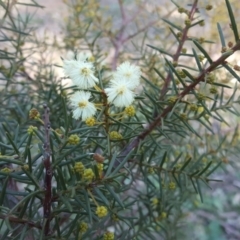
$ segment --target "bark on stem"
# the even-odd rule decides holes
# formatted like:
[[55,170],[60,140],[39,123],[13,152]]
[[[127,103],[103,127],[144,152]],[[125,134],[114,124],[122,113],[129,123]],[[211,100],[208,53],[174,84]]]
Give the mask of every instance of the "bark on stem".
[[44,115],[43,119],[44,123],[44,128],[45,140],[43,148],[43,162],[45,169],[45,175],[44,182],[45,194],[43,204],[43,214],[46,221],[44,228],[44,234],[45,236],[49,235],[50,231],[51,212],[52,192],[52,172],[51,161],[50,136],[50,130],[51,128],[49,118],[49,109],[45,103],[44,105]]

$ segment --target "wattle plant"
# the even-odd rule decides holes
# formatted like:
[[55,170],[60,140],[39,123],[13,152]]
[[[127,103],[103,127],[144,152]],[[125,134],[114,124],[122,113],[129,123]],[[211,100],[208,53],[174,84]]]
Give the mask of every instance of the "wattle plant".
[[[226,163],[237,140],[238,127],[233,134],[224,135],[217,132],[216,127],[221,128],[220,123],[228,123],[227,110],[232,114],[239,114],[236,107],[239,103],[237,87],[232,88],[230,84],[224,83],[218,77],[224,69],[233,77],[240,81],[238,73],[240,66],[228,63],[228,58],[240,49],[240,42],[237,26],[229,0],[225,0],[230,20],[230,26],[234,41],[226,43],[221,25],[217,25],[222,47],[220,55],[215,61],[202,44],[211,40],[190,36],[189,31],[205,24],[199,13],[198,0],[185,8],[172,1],[180,13],[186,17],[181,26],[170,19],[162,19],[168,25],[174,41],[170,50],[158,47],[163,43],[154,40],[150,45],[147,37],[143,41],[152,52],[143,52],[138,41],[134,42],[134,48],[142,54],[140,58],[135,57],[122,60],[121,46],[135,34],[124,38],[125,27],[116,32],[108,31],[102,36],[90,28],[91,23],[96,27],[98,23],[88,11],[89,4],[93,4],[96,13],[102,10],[95,1],[83,1],[73,8],[74,24],[83,28],[66,28],[73,36],[74,41],[65,43],[68,48],[74,47],[74,53],[70,56],[64,55],[61,62],[62,74],[61,79],[68,80],[68,85],[63,84],[53,69],[60,66],[40,61],[38,67],[29,65],[27,53],[23,43],[40,44],[33,41],[32,28],[28,26],[28,19],[11,11],[10,7],[18,9],[17,3],[8,4],[1,1],[5,14],[1,24],[3,31],[0,40],[12,45],[10,49],[1,50],[1,75],[2,83],[1,96],[0,175],[1,184],[0,207],[0,233],[1,239],[119,239],[179,239],[183,234],[181,224],[185,216],[184,205],[193,198],[204,200],[204,186],[211,186],[211,182],[222,182],[212,175],[222,163]],[[113,60],[102,64],[100,45],[107,35],[115,46]],[[125,15],[123,1],[119,0],[119,5],[124,25],[134,20]],[[88,41],[88,52],[76,49],[75,40]],[[78,40],[73,30],[82,31]],[[33,1],[28,7],[42,7]],[[205,10],[211,10],[213,6],[208,4]],[[140,27],[136,33],[146,31]]]

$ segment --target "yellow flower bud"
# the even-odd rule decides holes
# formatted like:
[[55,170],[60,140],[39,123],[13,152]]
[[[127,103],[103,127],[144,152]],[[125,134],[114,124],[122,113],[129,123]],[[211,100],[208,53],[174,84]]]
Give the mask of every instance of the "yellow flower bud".
[[218,92],[217,88],[216,87],[212,87],[209,89],[210,93],[215,94],[219,93]]
[[37,127],[32,126],[28,126],[30,127],[27,129],[27,131],[29,135],[32,134],[34,135],[36,133],[33,131],[37,131]]
[[74,134],[72,135],[70,135],[68,139],[68,144],[72,145],[76,145],[79,144],[80,140],[81,139],[77,136],[79,135]]
[[169,97],[167,101],[171,104],[175,103],[177,99],[177,97],[175,96],[171,96],[173,97]]
[[93,171],[91,168],[88,168],[84,170],[83,176],[84,180],[88,181],[92,181],[92,180],[95,176],[94,172]]
[[82,175],[84,172],[85,167],[84,166],[82,163],[83,162],[79,162],[75,163],[74,167],[74,171]]
[[88,224],[85,222],[81,222],[79,227],[79,231],[82,233],[86,232],[88,228]]
[[102,206],[98,206],[96,210],[96,215],[100,218],[105,217],[108,213],[108,211],[106,207]]
[[149,167],[148,169],[148,173],[153,174],[154,172],[154,168],[153,167]]
[[190,107],[190,111],[197,111],[198,110],[198,106],[195,104],[190,104],[189,109]]
[[198,100],[201,101],[205,100],[206,98],[206,96],[204,94],[200,93],[198,93],[197,96]]
[[94,117],[90,117],[86,119],[85,122],[87,126],[94,126],[96,123],[96,119]]
[[13,170],[9,168],[6,167],[0,170],[0,171],[4,173],[11,173]]
[[173,181],[169,182],[168,187],[171,191],[172,190],[176,189],[176,185],[175,182],[171,182]]
[[26,171],[30,170],[29,169],[29,165],[26,164],[22,166],[22,170],[23,169]]
[[191,25],[191,21],[188,17],[185,21],[185,25],[189,27]]
[[103,170],[103,164],[101,163],[97,163],[97,168],[100,175],[102,174]]
[[182,112],[179,116],[182,120],[186,121],[188,118],[187,114],[183,113]]
[[103,238],[105,240],[114,240],[114,233],[107,231],[108,232],[104,233]]
[[29,118],[32,119],[39,119],[40,118],[40,114],[36,108],[34,108],[30,110],[29,113]]
[[213,6],[209,4],[204,8],[209,11],[213,8]]
[[154,197],[156,198],[152,198],[152,203],[155,207],[159,202],[158,198]]
[[127,115],[131,117],[135,115],[136,112],[134,107],[131,105],[127,107],[126,106],[125,110],[124,110]]
[[161,215],[162,220],[163,219],[167,217],[167,213],[166,212],[162,212]]
[[113,140],[121,140],[123,138],[121,134],[116,131],[113,131],[109,133],[110,139]]

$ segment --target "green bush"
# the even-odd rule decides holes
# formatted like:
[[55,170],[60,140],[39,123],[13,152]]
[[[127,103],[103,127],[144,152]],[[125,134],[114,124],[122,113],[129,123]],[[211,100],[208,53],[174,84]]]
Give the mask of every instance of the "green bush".
[[[228,158],[237,153],[238,129],[235,118],[229,118],[228,112],[237,117],[239,100],[237,84],[232,85],[231,78],[239,79],[240,65],[228,63],[228,58],[240,49],[239,35],[230,1],[225,0],[229,18],[232,42],[226,40],[220,23],[216,24],[222,46],[217,58],[213,59],[207,46],[214,43],[197,34],[204,25],[203,10],[196,0],[190,5],[166,4],[166,10],[153,6],[148,10],[142,1],[125,3],[121,0],[107,9],[97,1],[64,1],[68,10],[59,40],[59,36],[41,39],[36,33],[37,20],[26,9],[43,7],[32,0],[31,4],[14,1],[0,1],[3,16],[0,22],[2,47],[0,54],[1,93],[0,164],[1,195],[0,232],[1,239],[172,239],[185,239],[187,235],[182,226],[186,212],[185,204],[191,201],[204,200],[205,186],[211,186],[211,182],[221,182],[212,175],[222,163],[228,163]],[[55,50],[63,56],[60,62],[47,54]],[[225,126],[235,126],[232,134],[223,134]],[[214,6],[206,5],[204,10],[211,10]],[[56,74],[60,67],[62,75]]]

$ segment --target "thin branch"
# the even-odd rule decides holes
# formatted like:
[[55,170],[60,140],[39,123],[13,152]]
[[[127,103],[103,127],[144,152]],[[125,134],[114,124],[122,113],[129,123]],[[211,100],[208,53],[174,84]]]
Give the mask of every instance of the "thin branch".
[[159,21],[160,20],[156,20],[149,22],[147,25],[139,29],[138,30],[138,31],[128,36],[122,40],[122,43],[124,43],[131,39],[132,38],[136,36],[142,32],[146,30],[153,25]]
[[[175,104],[172,104],[165,108],[162,113],[157,116],[153,122],[148,125],[142,133],[141,133],[131,142],[122,150],[116,159],[113,167],[117,167],[129,153],[131,151],[138,146],[141,141],[145,139],[145,137],[149,135],[157,126],[161,125],[161,123],[162,119],[166,117],[169,112],[173,109],[174,105]],[[204,78],[206,74],[211,72],[221,65],[227,64],[225,60],[230,56],[236,51],[240,50],[240,42],[237,42],[235,46],[230,50],[224,54],[220,57],[207,68],[200,73],[198,77],[196,77],[196,80],[189,85],[179,94],[175,103],[191,92],[195,87],[197,85],[202,81],[204,81]]]
[[51,162],[50,157],[51,159],[50,139],[50,131],[51,127],[49,119],[49,109],[45,103],[44,105],[44,116],[43,118],[44,122],[45,138],[45,142],[43,147],[44,149],[43,158],[43,162],[45,169],[45,180],[44,178],[45,195],[43,205],[43,214],[45,219],[46,217],[46,223],[44,227],[44,232],[45,236],[49,235],[50,231],[51,212],[52,192],[52,175],[53,175],[51,166]]
[[[182,36],[180,41],[176,52],[173,56],[173,62],[178,62],[179,57],[181,53],[183,46],[188,37],[187,36],[189,28],[187,25],[183,30]],[[159,100],[163,100],[168,90],[168,87],[171,81],[171,73],[169,72],[164,82],[164,85],[160,93],[160,95]],[[198,11],[197,6],[198,0],[195,0],[194,5],[193,3],[192,8],[189,14],[189,18],[192,22],[195,13]]]

